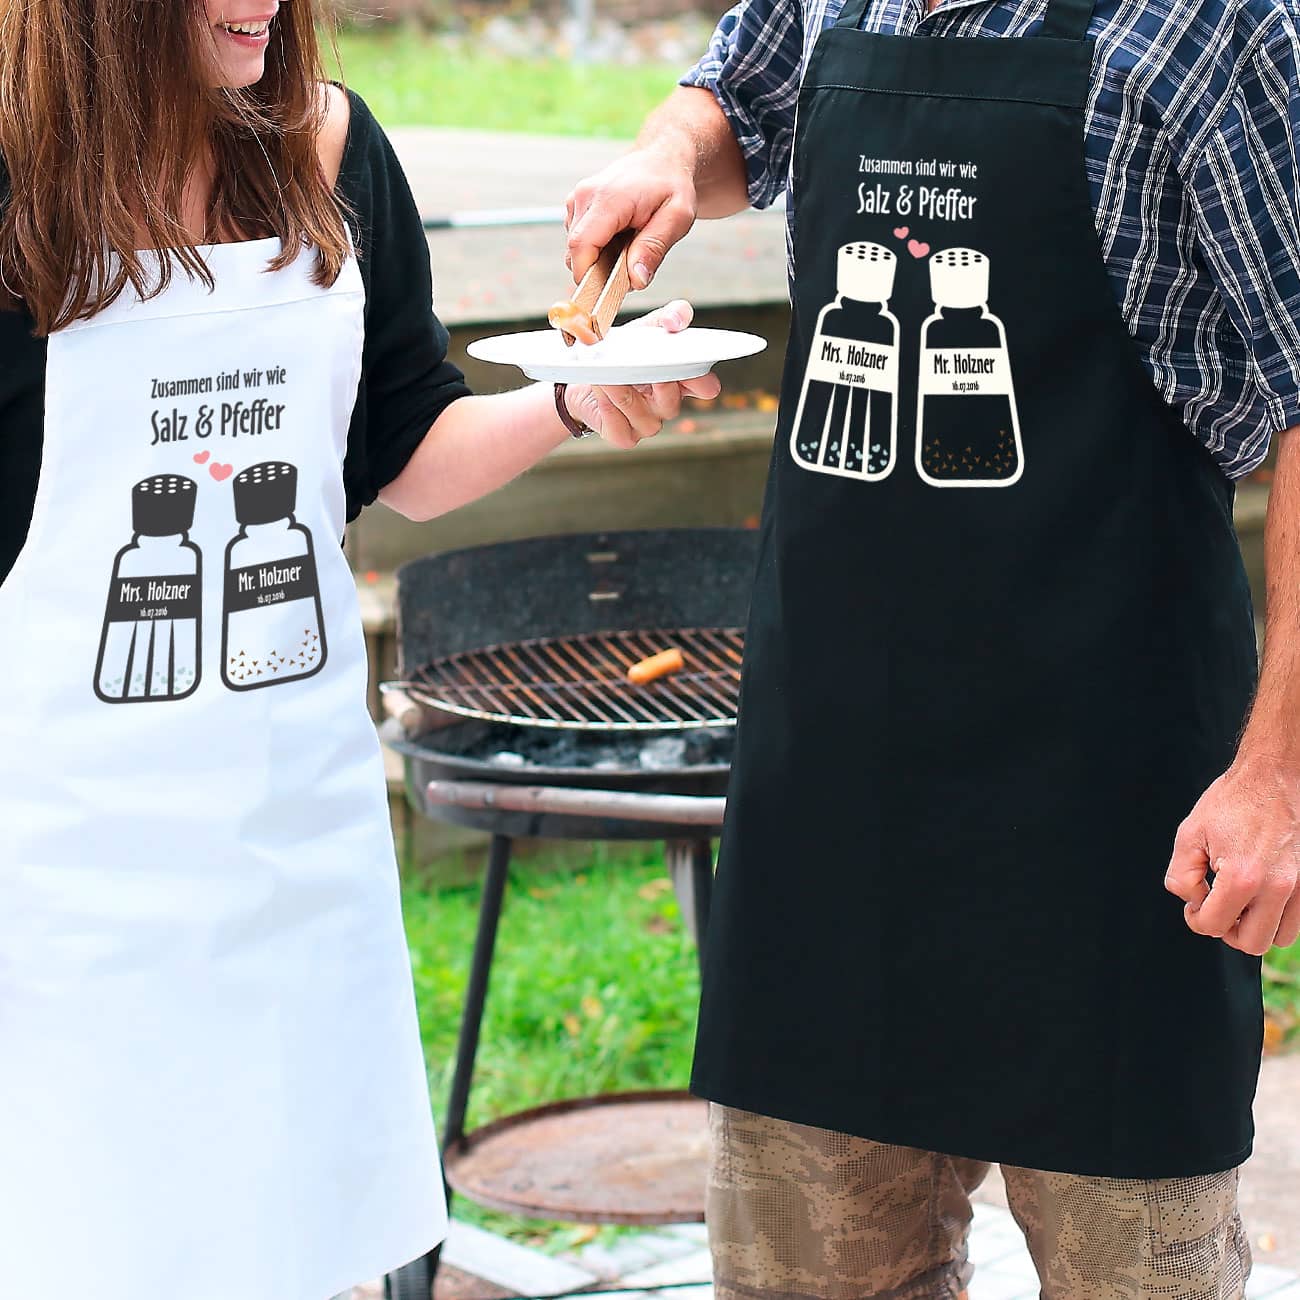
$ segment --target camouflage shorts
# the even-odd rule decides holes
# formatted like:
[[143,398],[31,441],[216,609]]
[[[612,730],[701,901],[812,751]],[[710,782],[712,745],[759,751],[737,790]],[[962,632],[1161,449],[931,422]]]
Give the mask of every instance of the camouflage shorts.
[[[989,1164],[869,1141],[713,1105],[711,1112],[713,1154],[707,1210],[718,1300],[866,1300],[957,1300],[973,1275],[965,1241],[972,1217],[970,1195],[989,1173]],[[1249,1246],[1237,1211],[1237,1170],[1204,1177],[1144,1180],[1073,1176],[1002,1166],[1008,1199],[1039,1273],[1043,1300],[1241,1300],[1250,1266]]]

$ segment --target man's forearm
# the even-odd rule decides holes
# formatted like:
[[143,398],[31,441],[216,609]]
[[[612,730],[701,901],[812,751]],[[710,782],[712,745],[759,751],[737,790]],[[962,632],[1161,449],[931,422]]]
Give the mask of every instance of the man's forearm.
[[1211,785],[1179,828],[1165,882],[1166,888],[1184,900],[1187,926],[1197,934],[1221,940],[1239,951],[1262,957],[1273,945],[1288,946],[1300,938],[1300,429],[1293,429],[1280,438],[1278,465],[1266,525],[1267,602],[1265,644],[1258,693],[1235,760],[1227,772]]
[[732,215],[749,207],[746,170],[743,156],[729,122],[711,91],[697,87],[679,87],[647,119],[638,138],[638,147],[669,152],[684,162],[694,177],[701,218],[719,218]]
[[1264,649],[1259,690],[1241,745],[1242,755],[1270,760],[1292,769],[1300,780],[1300,429],[1292,429],[1280,437],[1278,461],[1268,509],[1265,540],[1267,600]]

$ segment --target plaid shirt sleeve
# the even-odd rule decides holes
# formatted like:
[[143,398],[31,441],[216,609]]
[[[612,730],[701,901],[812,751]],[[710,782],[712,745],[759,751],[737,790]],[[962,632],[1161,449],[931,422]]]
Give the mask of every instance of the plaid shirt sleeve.
[[750,202],[757,208],[769,207],[785,191],[794,133],[795,113],[801,81],[803,12],[802,0],[742,0],[721,19],[706,54],[682,80],[683,85],[705,87],[713,92],[731,124],[746,162]]
[[1236,85],[1207,131],[1200,133],[1189,186],[1199,248],[1222,299],[1227,320],[1245,344],[1247,390],[1253,388],[1268,414],[1267,427],[1256,429],[1235,451],[1234,473],[1246,472],[1266,456],[1270,435],[1300,424],[1300,169],[1297,165],[1297,137],[1300,133],[1300,44],[1294,23],[1279,5],[1268,24],[1254,31],[1236,66]]

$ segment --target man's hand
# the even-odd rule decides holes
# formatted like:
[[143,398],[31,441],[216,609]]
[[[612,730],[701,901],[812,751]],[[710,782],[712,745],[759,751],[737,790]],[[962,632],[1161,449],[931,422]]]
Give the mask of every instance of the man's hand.
[[639,148],[577,185],[566,201],[568,244],[566,260],[576,282],[580,280],[607,244],[624,229],[639,231],[627,258],[634,290],[644,289],[650,283],[669,250],[689,232],[697,218],[698,206],[692,167],[682,154],[656,147]]
[[1300,774],[1266,758],[1239,757],[1233,767],[1210,787],[1180,827],[1165,882],[1168,890],[1184,900],[1187,925],[1196,933],[1218,939],[1243,952],[1262,957],[1273,945],[1288,946],[1300,938]]
[[749,207],[745,163],[731,126],[711,90],[680,86],[645,122],[635,151],[575,187],[567,202],[568,247],[566,261],[577,283],[613,237],[630,228],[638,233],[628,257],[633,289],[645,289],[656,274],[668,251],[690,231],[697,217],[718,218],[742,211]]
[[1291,429],[1277,437],[1277,459],[1265,530],[1267,588],[1265,637],[1258,690],[1234,763],[1227,773],[1212,785],[1179,829],[1165,887],[1185,901],[1187,925],[1197,933],[1219,939],[1244,952],[1261,956],[1273,945],[1290,946],[1300,937],[1300,699],[1300,495],[1300,429]]

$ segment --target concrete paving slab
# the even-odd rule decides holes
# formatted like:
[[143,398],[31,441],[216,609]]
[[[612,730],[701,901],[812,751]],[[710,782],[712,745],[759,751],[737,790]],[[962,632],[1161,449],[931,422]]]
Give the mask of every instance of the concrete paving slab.
[[988,1269],[981,1271],[977,1271],[970,1285],[970,1300],[1021,1300],[1036,1295],[1038,1287],[1033,1284],[1027,1284],[1024,1279],[995,1269]]
[[[627,151],[626,143],[403,127],[390,133],[423,215],[427,218],[487,209],[552,207],[559,214],[571,185]],[[540,319],[553,301],[568,292],[563,226],[556,224],[431,231],[428,235],[438,313],[448,326]],[[742,214],[724,221],[703,222],[673,251],[652,288],[629,299],[629,312],[643,312],[679,296],[709,307],[786,300],[784,218],[780,212]]]
[[1257,1130],[1254,1153],[1243,1172],[1241,1191],[1242,1211],[1257,1263],[1278,1266],[1300,1274],[1300,1053],[1294,1052],[1264,1059],[1256,1105]]
[[[571,290],[564,262],[564,238],[561,226],[500,229],[435,231],[428,235],[438,314],[448,327],[489,322],[542,321],[551,304]],[[672,252],[649,290],[629,296],[623,318],[643,313],[676,298],[686,298],[699,306],[716,307],[778,302],[786,300],[786,283],[783,222],[778,214],[750,213],[720,221],[702,222]]]
[[683,1237],[698,1244],[707,1245],[708,1241],[708,1229],[706,1224],[700,1223],[676,1225],[666,1230],[673,1235]]
[[709,1250],[701,1250],[679,1258],[666,1260],[638,1272],[623,1279],[627,1286],[653,1288],[668,1286],[689,1286],[708,1285],[712,1276],[712,1262]]
[[1007,1212],[999,1211],[998,1219],[990,1223],[973,1225],[969,1245],[970,1258],[977,1268],[995,1267],[1021,1253],[1024,1248],[1023,1237]]
[[570,1256],[580,1268],[607,1283],[629,1278],[643,1270],[661,1264],[668,1257],[656,1250],[656,1238],[649,1234],[623,1237],[612,1245],[593,1244],[585,1246]]
[[430,216],[470,210],[517,207],[562,206],[569,189],[578,179],[599,170],[628,151],[631,142],[443,128],[399,127],[387,131],[424,215]]
[[[702,1248],[707,1249],[707,1237],[701,1240],[687,1234],[680,1234],[668,1229],[660,1229],[653,1235],[654,1249],[659,1258],[666,1260],[698,1254]],[[685,1226],[704,1228],[702,1224]]]
[[1289,1271],[1270,1265],[1256,1263],[1248,1282],[1246,1294],[1247,1300],[1262,1300],[1266,1297],[1270,1298],[1287,1289],[1296,1282],[1296,1276]]
[[595,1274],[569,1260],[551,1257],[475,1226],[453,1220],[442,1256],[457,1268],[506,1289],[513,1294],[553,1294],[568,1289],[583,1290],[597,1282]]
[[1018,1249],[1010,1256],[989,1267],[988,1271],[1019,1280],[1022,1287],[1037,1290],[1039,1283],[1037,1268],[1022,1242]]

